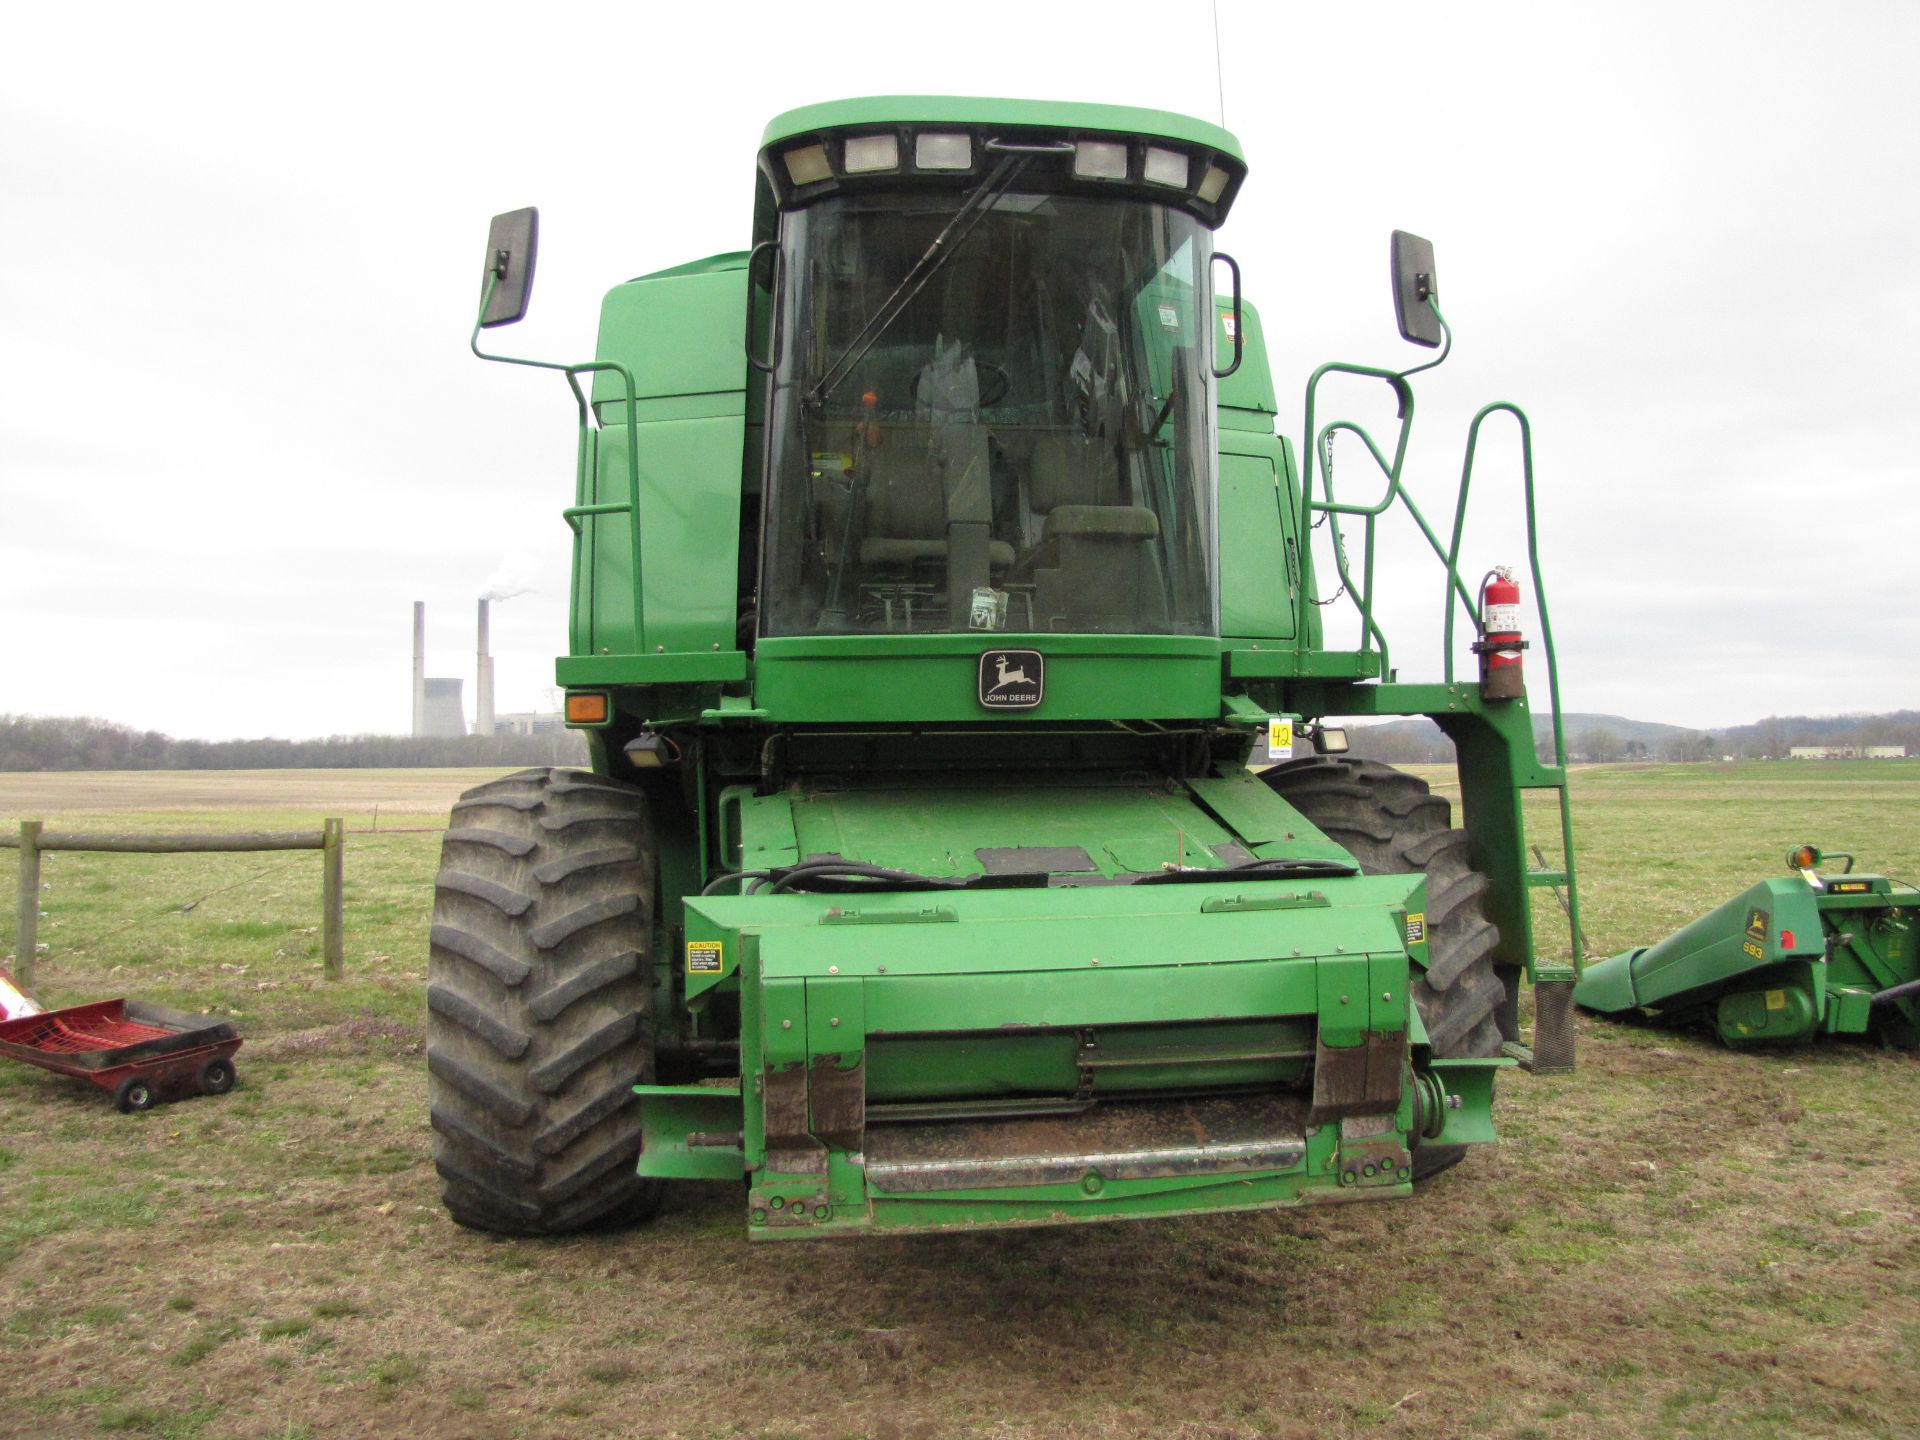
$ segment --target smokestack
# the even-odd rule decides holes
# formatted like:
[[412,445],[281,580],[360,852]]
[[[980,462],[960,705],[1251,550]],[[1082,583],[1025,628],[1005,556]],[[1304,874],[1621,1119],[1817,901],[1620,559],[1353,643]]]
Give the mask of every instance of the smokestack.
[[411,734],[417,738],[424,734],[426,702],[425,667],[425,606],[423,601],[415,601],[413,609],[412,713]]
[[478,600],[477,627],[476,707],[474,733],[490,737],[494,732],[493,662],[490,653],[490,599],[483,597]]

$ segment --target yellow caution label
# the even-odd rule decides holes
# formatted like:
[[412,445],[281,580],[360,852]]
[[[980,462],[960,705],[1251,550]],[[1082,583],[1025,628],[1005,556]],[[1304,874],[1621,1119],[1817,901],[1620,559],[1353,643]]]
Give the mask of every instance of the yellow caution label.
[[1766,1008],[1770,1011],[1784,1010],[1787,1004],[1784,990],[1775,989],[1765,992],[1765,1000]]
[[1293,759],[1294,740],[1293,720],[1285,718],[1270,718],[1268,722],[1267,739],[1267,759],[1273,762]]
[[1423,912],[1414,912],[1407,915],[1405,925],[1405,943],[1409,946],[1425,942],[1427,938],[1426,918]]
[[719,941],[688,941],[686,945],[686,967],[689,974],[719,974],[723,967],[723,944]]

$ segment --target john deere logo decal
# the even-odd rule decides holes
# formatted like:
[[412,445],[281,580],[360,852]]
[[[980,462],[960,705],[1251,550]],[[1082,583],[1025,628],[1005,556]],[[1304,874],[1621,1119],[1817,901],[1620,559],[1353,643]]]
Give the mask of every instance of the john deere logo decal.
[[1034,708],[1041,703],[1044,692],[1044,659],[1039,651],[1028,649],[989,650],[980,656],[978,675],[978,698],[982,707],[993,710],[1020,710]]

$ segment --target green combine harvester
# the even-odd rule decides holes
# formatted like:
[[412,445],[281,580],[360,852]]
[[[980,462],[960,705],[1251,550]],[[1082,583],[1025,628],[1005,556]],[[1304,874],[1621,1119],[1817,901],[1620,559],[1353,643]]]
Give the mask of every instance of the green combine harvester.
[[[538,1235],[645,1215],[667,1178],[741,1185],[755,1239],[1102,1220],[1394,1197],[1493,1136],[1492,1086],[1501,1067],[1571,1065],[1571,969],[1535,957],[1530,890],[1574,886],[1562,764],[1537,760],[1510,575],[1471,590],[1459,571],[1468,480],[1482,422],[1503,415],[1519,436],[1532,550],[1532,475],[1525,416],[1502,403],[1474,419],[1449,544],[1400,484],[1414,401],[1406,370],[1330,363],[1308,384],[1300,449],[1282,437],[1259,317],[1213,238],[1247,176],[1237,140],[1214,125],[1162,112],[982,99],[879,98],[820,105],[775,119],[760,151],[751,248],[634,279],[606,296],[595,361],[556,365],[481,353],[480,330],[520,319],[534,270],[536,212],[498,216],[489,240],[474,352],[564,373],[580,412],[569,653],[557,663],[569,721],[587,734],[592,771],[531,770],[480,786],[457,803],[445,841],[431,936],[429,1066],[436,1163],[454,1219],[486,1230]],[[1439,680],[1400,682],[1373,609],[1376,522],[1402,505],[1434,551],[1449,636]],[[1465,828],[1420,779],[1347,757],[1337,717],[1431,716],[1456,743]],[[1396,233],[1392,276],[1402,335],[1423,347],[1449,346],[1430,245]],[[1387,387],[1400,420],[1384,447],[1356,423],[1319,418],[1326,380]],[[1561,866],[1529,872],[1521,800],[1529,789],[1558,793]],[[1378,463],[1378,498],[1337,499],[1327,457],[1337,432]],[[1320,616],[1323,593],[1355,605],[1358,649],[1329,648]],[[1473,628],[1481,676],[1453,678],[1455,616]],[[1322,524],[1334,539],[1337,586],[1320,583],[1309,539]],[[1518,997],[1537,984],[1534,1045],[1521,1043]],[[1552,678],[1536,551],[1532,580]]]
[[[1920,1049],[1920,890],[1879,875],[1853,873],[1853,856],[1802,845],[1787,854],[1790,875],[1764,880],[1655,945],[1633,949],[1589,965],[1573,993],[1575,1004],[1598,1013],[1624,1015],[1650,1012],[1664,1024],[1710,1026],[1728,1046],[1801,1041],[1824,1035],[1873,1035],[1897,1049]],[[1821,873],[1832,862],[1845,861],[1838,873]]]

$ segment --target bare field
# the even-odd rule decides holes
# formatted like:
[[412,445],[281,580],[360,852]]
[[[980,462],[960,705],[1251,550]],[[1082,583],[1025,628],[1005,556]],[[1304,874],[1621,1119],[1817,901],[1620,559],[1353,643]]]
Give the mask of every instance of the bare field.
[[446,769],[344,769],[62,772],[0,772],[0,813],[28,818],[71,813],[254,809],[309,810],[346,817],[351,825],[364,823],[376,807],[382,813],[443,815],[464,790],[504,772],[498,768],[450,768]]
[[[738,1192],[681,1186],[650,1228],[546,1242],[490,1240],[446,1221],[427,1154],[421,998],[435,835],[402,833],[349,841],[347,983],[319,980],[315,857],[46,856],[40,994],[49,1005],[133,993],[237,1018],[248,1037],[234,1094],[121,1117],[104,1092],[11,1064],[0,1075],[0,1434],[186,1437],[683,1437],[1273,1440],[1370,1435],[1548,1440],[1580,1436],[1877,1437],[1920,1432],[1920,1060],[1854,1044],[1735,1055],[1700,1037],[1583,1020],[1580,1073],[1503,1082],[1500,1143],[1431,1183],[1415,1201],[1149,1224],[812,1245],[748,1245]],[[1575,783],[1588,930],[1597,951],[1646,941],[1767,873],[1798,839],[1859,852],[1866,867],[1920,877],[1920,764],[1592,768]],[[107,810],[14,783],[99,778],[0,776],[0,825],[29,814],[76,827],[281,825],[352,810],[348,796],[415,794],[423,814],[472,780],[455,772],[305,772],[216,776],[219,798],[183,799],[181,775],[114,776],[127,800]],[[432,805],[393,776],[448,787]]]

